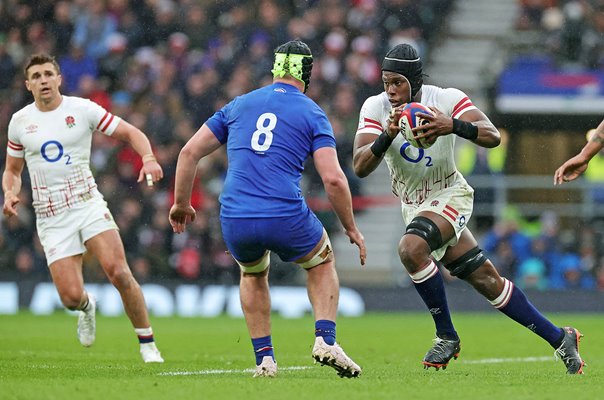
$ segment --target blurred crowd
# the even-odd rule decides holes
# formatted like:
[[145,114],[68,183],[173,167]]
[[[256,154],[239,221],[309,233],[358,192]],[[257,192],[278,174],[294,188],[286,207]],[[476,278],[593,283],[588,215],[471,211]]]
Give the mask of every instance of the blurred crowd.
[[[165,178],[151,190],[135,182],[142,161],[132,150],[102,135],[94,135],[91,160],[97,182],[119,226],[131,267],[139,282],[155,279],[201,279],[205,282],[237,282],[238,270],[222,242],[218,217],[218,199],[227,165],[225,152],[216,152],[199,164],[192,202],[198,213],[195,221],[183,235],[172,235],[167,216],[172,200],[175,164],[181,147],[207,118],[234,97],[270,82],[274,48],[285,41],[298,38],[308,43],[314,53],[314,69],[308,95],[326,110],[337,138],[340,161],[349,179],[354,195],[362,194],[362,188],[351,172],[352,142],[358,121],[358,111],[363,100],[381,89],[380,61],[387,49],[401,42],[413,43],[425,56],[453,0],[256,0],[252,1],[178,0],[5,0],[0,2],[0,133],[0,148],[6,148],[7,128],[11,114],[33,100],[24,87],[23,62],[31,53],[48,52],[57,58],[63,74],[62,94],[89,98],[143,130],[150,138],[157,158],[164,169]],[[48,276],[44,255],[36,235],[27,176],[25,172],[19,218],[3,219],[0,231],[0,274],[20,278]],[[304,179],[306,196],[323,196],[310,164]],[[91,259],[84,270],[87,280],[103,279],[99,268]],[[327,210],[317,210],[328,227],[333,227],[333,215]],[[6,152],[0,153],[0,165],[4,166]]]
[[604,0],[520,0],[520,13],[515,27],[521,31],[535,31],[540,33],[541,38],[537,41],[539,45],[534,47],[536,51],[546,49],[560,67],[570,69],[604,69]]
[[561,229],[557,216],[551,212],[544,212],[539,220],[530,222],[523,219],[515,209],[510,207],[501,218],[485,236],[481,242],[484,249],[501,274],[513,279],[516,284],[524,289],[544,290],[548,289],[559,290],[569,289],[592,290],[604,291],[604,256],[599,248],[604,239],[604,221],[593,221],[589,223],[581,223],[569,229]]

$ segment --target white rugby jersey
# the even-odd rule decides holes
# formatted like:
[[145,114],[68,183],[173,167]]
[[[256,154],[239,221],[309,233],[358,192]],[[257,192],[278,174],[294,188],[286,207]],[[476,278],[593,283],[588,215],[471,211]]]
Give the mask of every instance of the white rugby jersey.
[[[439,137],[429,149],[419,149],[412,146],[406,141],[403,135],[398,134],[384,156],[388,166],[392,182],[392,190],[405,204],[414,205],[422,204],[425,200],[435,192],[460,183],[465,183],[463,176],[457,171],[454,158],[454,148],[456,135],[452,134]],[[421,98],[420,102],[424,105],[434,107],[447,115],[458,118],[467,111],[477,109],[470,100],[462,91],[452,88],[442,88],[430,85],[423,85]],[[382,133],[387,125],[387,119],[392,108],[385,91],[378,95],[370,97],[366,100],[361,109],[357,134],[368,133],[378,135]]]
[[93,132],[97,131],[110,136],[121,120],[92,101],[76,97],[62,96],[62,102],[54,111],[42,112],[32,103],[15,113],[9,123],[7,153],[11,156],[25,159],[31,180],[33,205],[37,217],[44,218],[59,214],[70,208],[94,197],[103,197],[98,189],[90,168],[91,141]]

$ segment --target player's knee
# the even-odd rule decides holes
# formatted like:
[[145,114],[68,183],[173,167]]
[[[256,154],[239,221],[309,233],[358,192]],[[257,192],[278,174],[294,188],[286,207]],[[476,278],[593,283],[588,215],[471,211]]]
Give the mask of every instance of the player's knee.
[[83,293],[79,288],[71,288],[67,290],[63,290],[59,293],[62,304],[68,309],[73,311],[78,309],[80,306],[82,301],[82,297]]
[[134,279],[132,274],[129,269],[122,266],[116,266],[107,269],[106,273],[109,280],[116,288],[120,289],[126,289],[130,287],[134,283]]
[[417,271],[417,269],[426,263],[426,260],[429,256],[430,252],[428,247],[423,240],[415,237],[404,235],[399,243],[399,251],[398,251],[400,260],[407,270],[412,273]]
[[450,271],[451,275],[471,282],[473,286],[479,285],[479,286],[487,284],[492,278],[489,273],[475,274],[478,269],[488,261],[482,250],[478,247],[475,247],[453,261],[444,265],[446,269]]

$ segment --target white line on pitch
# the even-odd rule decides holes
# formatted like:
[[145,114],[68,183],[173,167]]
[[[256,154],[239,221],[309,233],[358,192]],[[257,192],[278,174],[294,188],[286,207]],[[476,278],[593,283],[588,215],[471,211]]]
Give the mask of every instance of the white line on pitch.
[[534,362],[549,361],[555,359],[550,356],[542,356],[540,357],[534,357],[512,358],[492,358],[473,360],[459,360],[465,364],[489,364],[502,363],[525,362]]
[[[199,375],[224,374],[229,374],[250,373],[255,371],[255,369],[238,369],[240,370],[233,369],[229,370],[225,369],[214,369],[210,370],[190,371],[185,371],[163,372],[157,375],[164,376],[176,376]],[[293,366],[291,367],[280,367],[278,371],[297,370],[303,370],[313,368],[308,366]]]

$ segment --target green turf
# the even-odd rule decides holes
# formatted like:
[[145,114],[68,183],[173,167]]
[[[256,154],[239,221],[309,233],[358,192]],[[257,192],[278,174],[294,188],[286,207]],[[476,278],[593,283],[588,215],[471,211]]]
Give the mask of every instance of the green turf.
[[[475,399],[602,399],[604,358],[604,319],[602,315],[549,315],[556,324],[573,324],[586,334],[580,350],[588,365],[584,376],[567,376],[562,361],[553,361],[553,350],[539,338],[497,313],[483,314],[456,314],[454,320],[462,339],[462,353],[458,360],[451,363],[446,371],[423,370],[420,361],[431,343],[433,328],[430,316],[423,314],[370,314],[360,318],[341,318],[338,322],[338,340],[350,356],[363,367],[363,375],[357,379],[340,379],[331,368],[314,366],[310,355],[314,327],[311,317],[293,320],[273,319],[273,341],[280,370],[276,379],[252,379],[250,371],[254,360],[244,321],[225,317],[213,319],[153,318],[157,342],[167,363],[160,365],[144,365],[139,357],[136,339],[126,318],[97,318],[97,342],[90,348],[81,348],[75,336],[76,317],[62,313],[41,317],[25,313],[14,316],[0,316],[0,399],[241,399]],[[548,356],[552,358],[533,362],[512,360],[516,358]],[[482,359],[506,359],[499,363],[479,363]],[[209,370],[227,370],[231,373],[199,374]],[[198,374],[185,375],[161,375],[180,371]],[[289,371],[288,367],[308,367]]]

